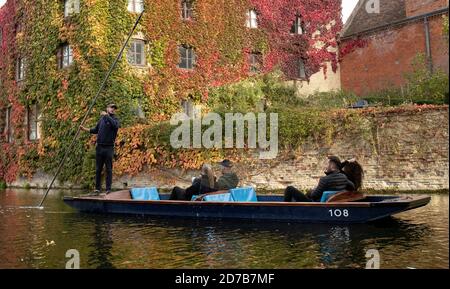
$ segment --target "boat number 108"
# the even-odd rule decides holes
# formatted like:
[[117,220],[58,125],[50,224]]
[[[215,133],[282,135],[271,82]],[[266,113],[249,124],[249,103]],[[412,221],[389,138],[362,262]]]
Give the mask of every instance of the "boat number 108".
[[330,209],[329,212],[330,216],[333,217],[338,217],[336,218],[345,217],[345,218],[349,217],[349,211],[346,209],[343,210],[339,209]]

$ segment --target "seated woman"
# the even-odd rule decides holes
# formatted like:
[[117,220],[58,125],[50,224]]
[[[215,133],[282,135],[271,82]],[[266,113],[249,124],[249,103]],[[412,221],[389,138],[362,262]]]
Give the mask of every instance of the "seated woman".
[[364,171],[362,167],[355,159],[351,159],[351,160],[344,161],[342,164],[342,171],[347,177],[355,186],[355,190],[353,191],[357,191],[362,187],[364,176]]
[[197,195],[204,194],[217,191],[214,187],[215,187],[215,177],[212,170],[211,166],[208,164],[204,164],[201,171],[201,175],[193,180],[193,184],[185,190],[179,187],[175,187],[172,191],[170,198],[170,200],[177,200],[190,201],[193,195]]

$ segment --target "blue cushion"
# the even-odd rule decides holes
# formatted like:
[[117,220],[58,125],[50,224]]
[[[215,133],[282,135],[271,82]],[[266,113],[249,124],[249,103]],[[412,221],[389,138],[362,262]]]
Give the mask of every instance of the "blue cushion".
[[135,188],[131,189],[131,191],[132,199],[136,200],[140,200],[147,201],[151,200],[155,201],[160,200],[160,197],[157,188],[153,187],[149,188]]
[[327,202],[329,198],[338,193],[342,191],[325,191],[327,192],[323,192],[323,194],[321,200],[322,203],[326,203]]
[[204,201],[211,202],[232,202],[233,200],[231,194],[232,193],[223,193],[225,194],[209,195],[204,198]]
[[254,188],[252,187],[244,187],[246,188],[241,188],[231,189],[230,192],[234,201],[237,202],[257,202],[257,196]]

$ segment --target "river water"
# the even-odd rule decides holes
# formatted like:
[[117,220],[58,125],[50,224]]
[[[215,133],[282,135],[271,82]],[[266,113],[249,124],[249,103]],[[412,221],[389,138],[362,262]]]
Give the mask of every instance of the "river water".
[[375,249],[380,253],[381,268],[449,268],[449,195],[432,195],[431,204],[413,211],[403,213],[385,221],[362,225],[341,225],[272,223],[248,221],[192,220],[130,216],[99,215],[78,213],[64,204],[61,199],[64,194],[71,196],[72,192],[52,191],[45,204],[45,210],[26,208],[37,204],[45,191],[8,189],[0,192],[0,268],[66,268],[66,252],[71,249],[79,250],[81,268],[259,268],[263,269],[290,268],[366,268],[366,250]]

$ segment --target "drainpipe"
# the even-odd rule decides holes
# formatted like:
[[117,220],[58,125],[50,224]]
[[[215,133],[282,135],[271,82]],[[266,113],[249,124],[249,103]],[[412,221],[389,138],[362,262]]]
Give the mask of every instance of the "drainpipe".
[[430,73],[433,73],[433,66],[431,49],[430,32],[430,28],[429,24],[428,17],[424,17],[424,27],[425,31],[426,49],[426,53],[428,68]]

